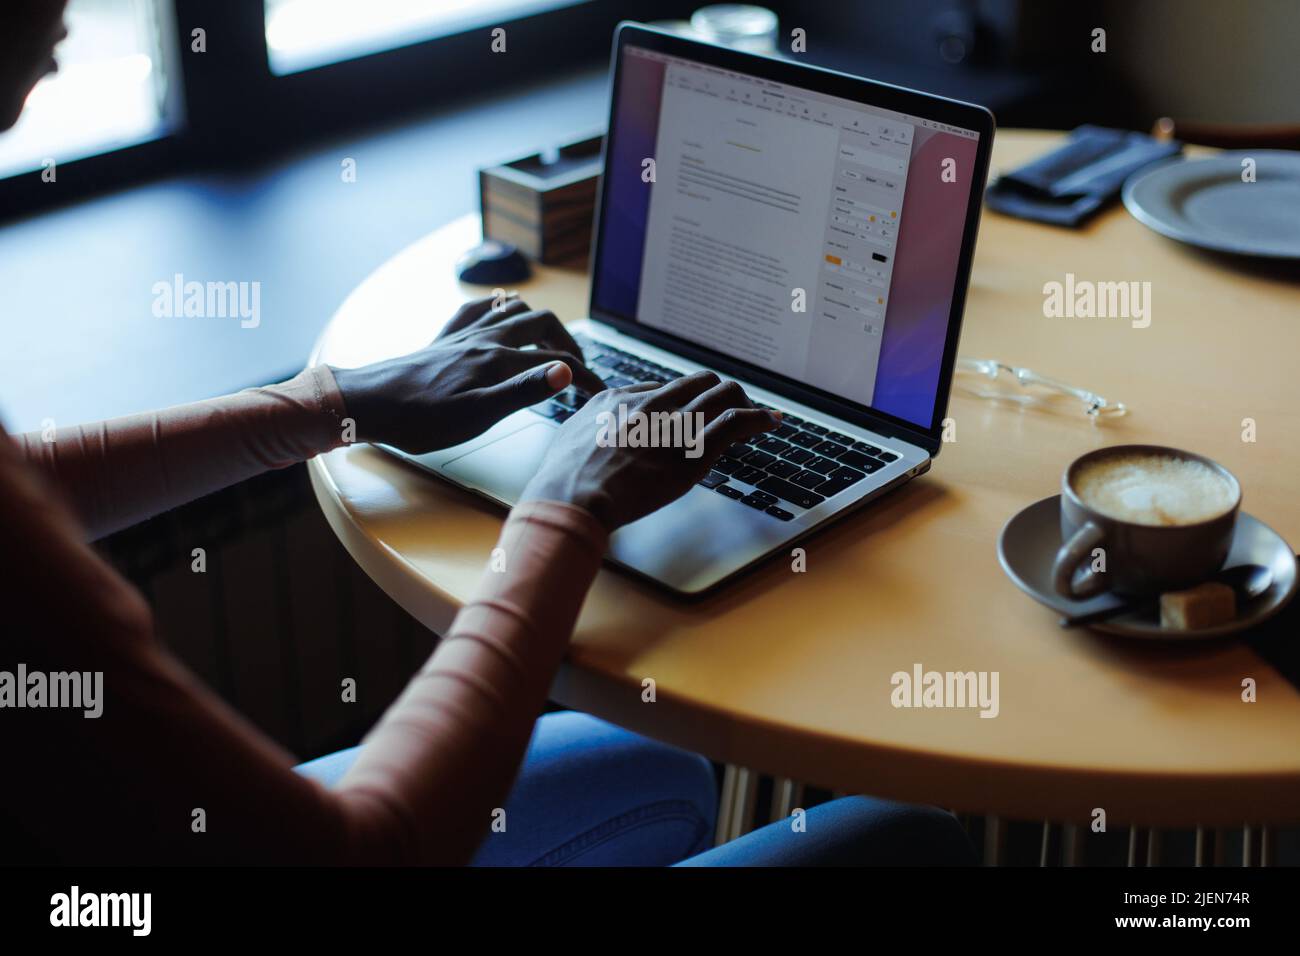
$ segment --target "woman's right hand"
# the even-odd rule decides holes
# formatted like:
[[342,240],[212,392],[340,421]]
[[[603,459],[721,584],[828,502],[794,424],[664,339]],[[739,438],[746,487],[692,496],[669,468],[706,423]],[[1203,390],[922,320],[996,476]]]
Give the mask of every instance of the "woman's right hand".
[[[611,531],[653,512],[686,493],[733,443],[743,442],[780,425],[779,415],[755,407],[735,381],[722,381],[713,372],[699,372],[662,385],[644,384],[605,390],[595,395],[562,426],[521,499],[562,501],[584,508]],[[621,423],[637,421],[637,413],[648,423],[663,423],[655,414],[682,415],[673,433],[687,442],[667,447],[627,447]]]

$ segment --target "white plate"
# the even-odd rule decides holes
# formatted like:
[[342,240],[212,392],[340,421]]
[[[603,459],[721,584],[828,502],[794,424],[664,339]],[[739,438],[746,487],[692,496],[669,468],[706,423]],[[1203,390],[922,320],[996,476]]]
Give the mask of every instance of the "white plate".
[[[1300,152],[1261,149],[1219,153],[1212,157],[1192,159],[1176,157],[1134,174],[1123,186],[1123,200],[1130,213],[1144,225],[1170,238],[1216,252],[1282,259],[1300,259]],[[1254,160],[1255,182],[1242,181],[1244,159]]]

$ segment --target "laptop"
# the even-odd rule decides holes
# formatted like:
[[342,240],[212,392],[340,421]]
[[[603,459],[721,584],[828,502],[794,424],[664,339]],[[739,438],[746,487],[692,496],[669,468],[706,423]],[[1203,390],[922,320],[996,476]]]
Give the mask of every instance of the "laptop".
[[[733,51],[624,22],[614,37],[608,130],[594,232],[589,317],[569,325],[590,367],[611,387],[673,378],[707,368],[739,382],[756,403],[783,412],[782,426],[746,444],[731,446],[707,477],[679,500],[612,534],[608,561],[681,595],[702,595],[814,532],[929,470],[940,448],[995,122],[984,108],[781,59]],[[470,442],[430,454],[401,456],[444,479],[507,506],[516,503],[559,427],[585,400],[571,389],[538,406],[513,414]]]

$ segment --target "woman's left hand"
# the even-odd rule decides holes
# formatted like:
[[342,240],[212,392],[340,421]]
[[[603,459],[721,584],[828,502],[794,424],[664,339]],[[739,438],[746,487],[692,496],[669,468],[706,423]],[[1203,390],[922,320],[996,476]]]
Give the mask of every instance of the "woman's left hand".
[[495,307],[496,298],[487,297],[464,304],[432,343],[418,352],[355,369],[332,369],[350,418],[355,421],[357,441],[387,444],[416,455],[456,445],[479,435],[508,414],[542,401],[571,384],[592,394],[605,388],[600,379],[583,364],[580,348],[551,311],[533,311],[518,298]]

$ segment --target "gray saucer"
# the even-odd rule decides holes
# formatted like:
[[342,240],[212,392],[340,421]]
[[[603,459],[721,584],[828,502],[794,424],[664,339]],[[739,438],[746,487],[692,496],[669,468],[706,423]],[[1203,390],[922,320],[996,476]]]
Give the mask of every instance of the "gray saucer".
[[[1283,609],[1297,591],[1297,564],[1294,552],[1276,532],[1245,512],[1239,513],[1233,542],[1225,567],[1251,563],[1270,568],[1273,578],[1270,587],[1262,594],[1241,606],[1236,620],[1214,627],[1195,630],[1176,630],[1161,628],[1158,611],[1135,611],[1089,625],[1099,631],[1129,637],[1165,640],[1198,640],[1231,635],[1262,623]],[[1052,585],[1052,564],[1061,543],[1059,495],[1053,495],[1025,508],[1010,519],[999,536],[998,555],[1002,567],[1015,584],[1033,598],[1062,615],[1074,616],[1119,606],[1125,601],[1107,593],[1087,600],[1073,600],[1057,595]]]
[[[1123,186],[1123,202],[1131,214],[1143,224],[1167,237],[1213,251],[1281,259],[1300,259],[1300,152],[1262,149],[1227,152],[1199,159],[1172,158],[1133,175]],[[1242,182],[1242,159],[1254,159],[1256,182]]]

